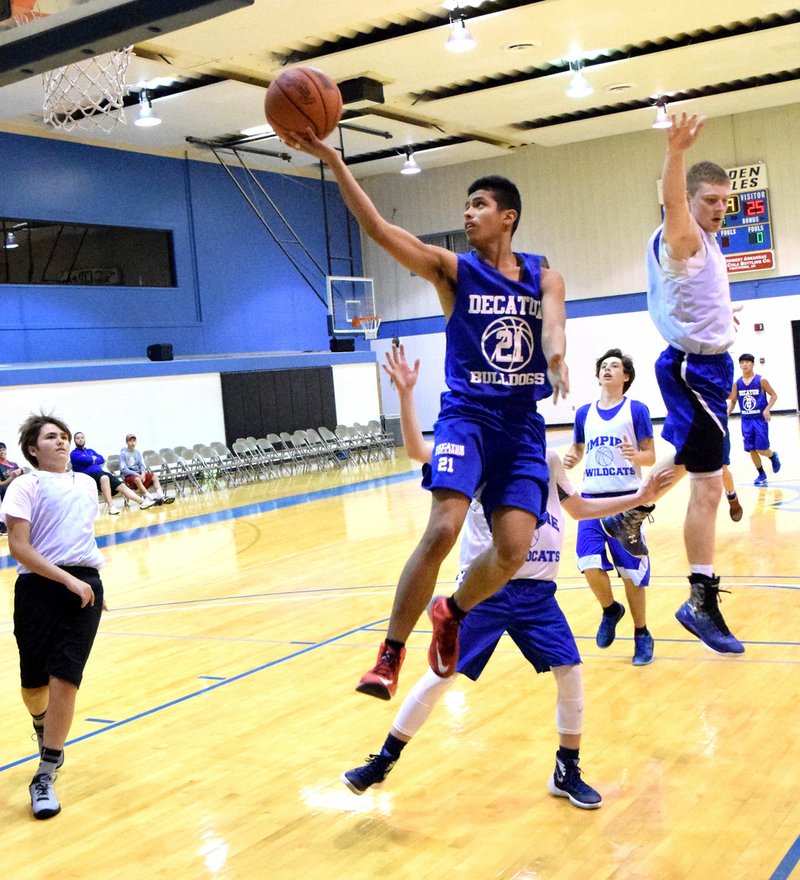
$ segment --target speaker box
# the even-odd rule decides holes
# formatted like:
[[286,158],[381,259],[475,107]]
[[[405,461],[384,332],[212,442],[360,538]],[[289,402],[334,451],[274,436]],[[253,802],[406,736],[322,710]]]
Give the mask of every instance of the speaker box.
[[173,361],[173,345],[170,343],[162,343],[160,344],[152,344],[147,347],[147,356],[150,361]]
[[351,337],[346,337],[342,338],[336,337],[330,337],[330,352],[355,352],[355,339]]

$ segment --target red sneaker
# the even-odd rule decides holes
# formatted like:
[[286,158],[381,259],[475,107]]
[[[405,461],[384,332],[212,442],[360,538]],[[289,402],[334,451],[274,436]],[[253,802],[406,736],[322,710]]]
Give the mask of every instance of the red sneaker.
[[376,665],[362,677],[355,691],[389,701],[395,693],[398,685],[399,674],[406,652],[404,647],[398,652],[384,642],[380,646]]
[[433,625],[433,632],[428,654],[429,664],[432,670],[439,676],[445,678],[450,677],[455,673],[458,656],[459,623],[452,616],[445,597],[440,596],[432,598],[427,608],[428,615]]

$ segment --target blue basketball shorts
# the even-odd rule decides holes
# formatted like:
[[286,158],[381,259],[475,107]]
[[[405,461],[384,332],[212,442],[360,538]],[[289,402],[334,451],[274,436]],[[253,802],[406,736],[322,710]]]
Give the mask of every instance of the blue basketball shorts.
[[459,492],[472,499],[481,486],[481,501],[488,520],[497,508],[506,506],[527,510],[541,520],[547,502],[549,474],[545,458],[545,428],[543,418],[534,411],[488,409],[446,392],[442,397],[442,408],[434,429],[434,448],[431,463],[423,468],[422,486],[428,490],[447,489]]
[[[616,570],[620,577],[630,579],[635,585],[645,587],[650,583],[650,557],[638,558],[628,553],[619,541],[606,535],[601,526],[599,520],[582,520],[578,522],[576,544],[577,566],[582,573],[589,569],[598,569],[606,571]],[[644,527],[641,532],[644,538]]]
[[769,424],[760,416],[749,416],[741,418],[741,425],[745,451],[765,451],[770,448],[769,433]]
[[581,660],[571,629],[555,598],[556,584],[552,581],[512,580],[495,594],[472,609],[460,624],[458,672],[475,681],[479,678],[503,634],[507,632],[529,663],[541,674],[556,666],[579,664]]
[[689,472],[706,473],[718,471],[723,464],[725,437],[727,429],[727,401],[733,382],[733,363],[729,354],[703,355],[688,354],[670,346],[659,357],[655,366],[657,379],[667,411],[662,433],[663,438],[676,448],[675,462],[685,466]]

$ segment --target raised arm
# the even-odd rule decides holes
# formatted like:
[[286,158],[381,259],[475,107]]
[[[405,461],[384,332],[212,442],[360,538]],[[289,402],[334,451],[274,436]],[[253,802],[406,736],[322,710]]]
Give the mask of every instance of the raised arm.
[[662,192],[664,203],[664,213],[663,236],[670,257],[677,261],[684,261],[699,251],[702,245],[701,229],[690,211],[686,188],[685,152],[695,143],[706,119],[693,114],[689,119],[685,113],[680,118],[672,115],[672,126],[666,130],[667,144],[662,176]]
[[364,232],[403,266],[435,285],[446,318],[452,313],[457,269],[457,256],[446,249],[426,244],[405,229],[390,223],[382,217],[369,197],[352,175],[339,152],[330,145],[318,139],[308,128],[304,133],[291,132],[286,141],[287,145],[316,157],[329,167],[337,180],[343,199]]
[[569,391],[569,373],[565,358],[566,342],[565,325],[566,319],[565,296],[565,288],[562,276],[554,270],[542,268],[541,277],[542,299],[542,345],[548,368],[548,377],[553,388],[553,400],[557,403],[559,396],[566,397]]
[[413,391],[418,379],[420,360],[416,360],[412,369],[407,362],[403,344],[398,348],[393,346],[386,354],[386,362],[383,366],[384,371],[389,375],[398,393],[400,401],[400,410],[401,426],[405,448],[410,458],[421,463],[430,463],[434,444],[425,440],[419,425]]

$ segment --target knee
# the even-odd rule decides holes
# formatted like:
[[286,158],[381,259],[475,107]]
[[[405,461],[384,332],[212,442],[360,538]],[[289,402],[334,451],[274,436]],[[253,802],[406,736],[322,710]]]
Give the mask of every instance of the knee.
[[444,558],[450,551],[454,545],[460,532],[461,524],[450,518],[441,518],[429,523],[421,542],[426,552]]
[[524,542],[503,540],[496,543],[494,548],[497,564],[503,571],[507,572],[509,579],[525,563],[530,545]]

